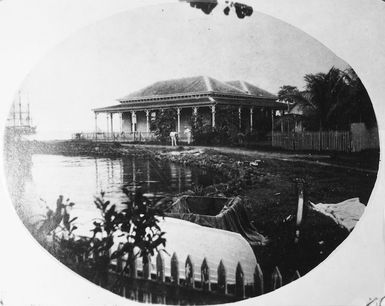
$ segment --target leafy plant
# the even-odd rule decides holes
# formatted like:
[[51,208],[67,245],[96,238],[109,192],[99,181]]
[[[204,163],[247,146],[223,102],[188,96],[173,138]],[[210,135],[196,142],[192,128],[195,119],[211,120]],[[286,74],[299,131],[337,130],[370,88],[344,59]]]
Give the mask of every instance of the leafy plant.
[[[149,255],[153,256],[161,247],[166,245],[165,233],[159,226],[159,218],[164,216],[163,211],[157,208],[142,194],[141,190],[131,191],[123,187],[123,192],[127,196],[127,200],[123,202],[124,209],[117,209],[116,205],[104,199],[104,193],[95,199],[94,204],[100,212],[100,217],[93,222],[92,237],[78,237],[74,232],[77,228],[74,222],[76,218],[70,219],[66,210],[61,216],[61,222],[57,225],[56,229],[52,229],[53,237],[52,243],[48,248],[51,253],[66,265],[92,281],[103,284],[107,284],[108,272],[112,260],[127,257],[126,265],[122,269],[121,274],[130,272],[131,265],[136,258],[141,257],[144,263],[148,262]],[[122,247],[112,251],[117,242],[121,242]],[[49,212],[52,220],[53,214]]]
[[168,142],[170,139],[169,135],[171,131],[176,131],[177,114],[175,109],[166,109],[161,111],[157,112],[155,119],[151,122],[151,129],[154,133],[156,135],[157,139],[164,143]]
[[212,124],[205,121],[201,115],[192,118],[192,122],[191,122],[193,138],[196,144],[213,145],[225,144],[229,145],[233,145],[240,144],[244,142],[244,135],[239,127],[239,117],[238,108],[233,107],[229,106],[221,106],[217,108],[216,115],[216,124],[214,128],[210,125]]

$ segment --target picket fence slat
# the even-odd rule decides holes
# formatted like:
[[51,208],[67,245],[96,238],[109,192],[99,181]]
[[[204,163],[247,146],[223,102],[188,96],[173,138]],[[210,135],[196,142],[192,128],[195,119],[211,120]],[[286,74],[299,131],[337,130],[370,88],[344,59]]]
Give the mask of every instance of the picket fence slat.
[[254,289],[256,296],[258,296],[264,294],[264,276],[261,268],[259,264],[257,263],[255,268],[254,275]]
[[194,266],[191,259],[190,255],[188,255],[186,259],[185,266],[185,280],[186,286],[193,287],[193,288],[195,287],[194,272]]
[[165,269],[164,258],[161,252],[158,252],[156,259],[156,272],[157,280],[163,282],[165,281]]
[[151,277],[151,257],[152,256],[148,255],[146,261],[143,260],[143,278],[146,279],[150,279]]
[[[121,256],[118,256],[116,260],[116,272],[118,272],[119,273],[123,271],[123,260]],[[117,251],[120,251],[123,247],[123,243],[119,243]]]
[[135,256],[133,259],[129,261],[129,276],[133,278],[137,278],[138,274],[137,264],[137,260]]
[[292,278],[292,281],[294,281],[300,278],[301,276],[298,270],[296,270]]
[[210,270],[206,258],[204,258],[204,259],[201,266],[201,277],[202,289],[205,291],[209,291],[211,290],[210,277]]
[[[272,138],[272,146],[279,147],[290,150],[301,150],[324,151],[339,151],[348,152],[352,151],[352,141],[351,136],[349,131],[325,131],[321,132],[295,132],[277,133],[273,133]],[[355,145],[361,149],[364,147]]]
[[179,262],[177,256],[178,255],[174,252],[171,258],[171,282],[175,284],[179,284]]
[[236,269],[236,280],[235,291],[235,295],[240,298],[243,299],[245,298],[245,288],[244,273],[241,264],[238,262]]
[[224,265],[223,260],[220,260],[217,271],[218,277],[217,275],[218,287],[218,291],[225,294],[227,293],[227,284],[226,273],[226,269]]
[[275,267],[275,268],[272,275],[272,290],[275,290],[281,287],[282,287],[282,276],[278,268],[279,267]]

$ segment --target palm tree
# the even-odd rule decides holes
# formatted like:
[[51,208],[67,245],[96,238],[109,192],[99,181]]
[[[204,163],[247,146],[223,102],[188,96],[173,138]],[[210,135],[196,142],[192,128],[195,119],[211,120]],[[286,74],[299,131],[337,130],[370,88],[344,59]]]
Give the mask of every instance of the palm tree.
[[307,112],[303,113],[308,116],[312,123],[320,130],[335,128],[336,120],[336,111],[337,107],[342,100],[344,95],[343,74],[339,69],[332,67],[327,73],[309,74],[304,77],[306,84],[305,91],[302,95],[307,101],[307,106],[303,109]]
[[345,98],[342,103],[339,104],[338,111],[341,115],[342,119],[346,122],[350,123],[355,122],[363,122],[367,127],[371,128],[377,124],[376,118],[373,107],[368,94],[360,79],[352,68],[347,68],[344,72],[345,93],[344,91]]
[[351,122],[364,122],[369,127],[376,124],[375,115],[368,95],[365,88],[353,69],[350,68],[344,71],[333,67],[327,73],[307,74],[304,78],[306,83],[304,91],[288,93],[285,97],[290,99],[300,105],[305,119],[304,124],[310,130],[325,130],[349,129]]

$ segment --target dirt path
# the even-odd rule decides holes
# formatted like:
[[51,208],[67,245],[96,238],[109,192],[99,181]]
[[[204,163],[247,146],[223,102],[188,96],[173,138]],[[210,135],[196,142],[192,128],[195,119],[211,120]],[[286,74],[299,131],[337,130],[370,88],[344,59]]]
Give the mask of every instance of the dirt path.
[[[258,150],[254,150],[242,148],[220,147],[196,146],[187,146],[183,148],[185,148],[213,150],[221,153],[230,154],[234,154],[246,156],[251,157],[257,159],[274,159],[284,161],[299,162],[311,165],[330,167],[341,169],[351,170],[360,172],[373,174],[377,174],[378,170],[376,169],[370,169],[362,167],[340,164],[336,163],[329,155],[323,154],[299,154],[295,153],[275,152],[262,151]],[[164,149],[171,149],[174,147],[162,145],[150,145],[142,144],[138,147],[144,147]]]
[[[312,164],[320,166],[332,167],[337,168],[357,171],[362,172],[375,174],[379,171],[372,169],[367,169],[359,167],[350,166],[338,164],[328,161],[328,160],[332,159],[327,155],[299,154],[292,154],[273,152],[252,151],[250,150],[239,148],[215,147],[210,148],[211,149],[224,153],[231,154],[239,154],[257,158],[267,158],[280,160],[285,161],[299,162],[308,164]],[[200,147],[205,148],[209,149],[208,147]]]

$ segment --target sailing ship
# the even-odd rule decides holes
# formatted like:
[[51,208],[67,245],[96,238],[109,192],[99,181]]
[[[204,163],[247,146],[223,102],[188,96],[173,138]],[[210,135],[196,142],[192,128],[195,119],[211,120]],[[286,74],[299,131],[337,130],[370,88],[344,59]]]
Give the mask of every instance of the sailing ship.
[[6,126],[5,131],[5,136],[7,139],[20,140],[24,136],[32,135],[36,133],[36,126],[33,125],[31,116],[30,111],[30,106],[28,101],[24,105],[21,97],[21,93],[19,92],[17,97],[13,103],[10,113],[8,117]]

